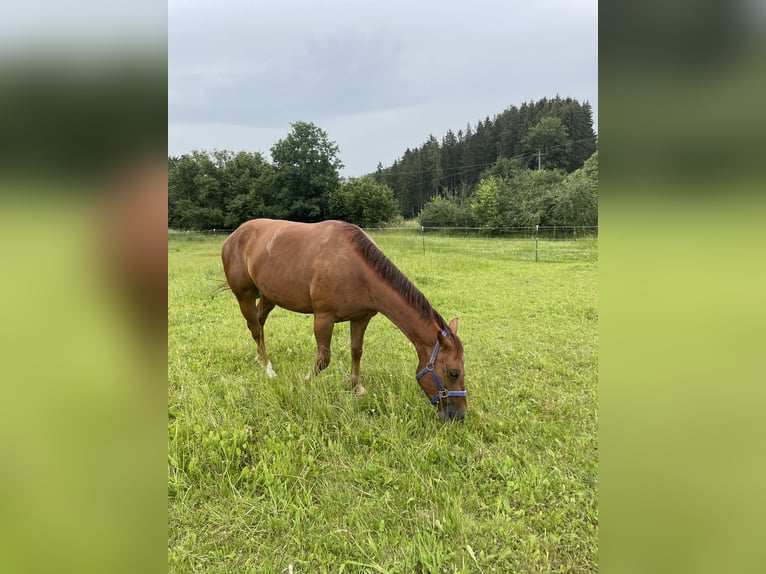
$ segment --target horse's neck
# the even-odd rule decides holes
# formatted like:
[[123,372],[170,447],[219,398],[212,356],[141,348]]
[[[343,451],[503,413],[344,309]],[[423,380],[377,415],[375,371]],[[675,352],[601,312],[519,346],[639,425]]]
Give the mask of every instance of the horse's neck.
[[434,321],[424,319],[419,311],[408,305],[400,295],[392,290],[379,299],[379,312],[386,316],[412,343],[416,349],[421,363],[425,364],[437,339],[438,328]]

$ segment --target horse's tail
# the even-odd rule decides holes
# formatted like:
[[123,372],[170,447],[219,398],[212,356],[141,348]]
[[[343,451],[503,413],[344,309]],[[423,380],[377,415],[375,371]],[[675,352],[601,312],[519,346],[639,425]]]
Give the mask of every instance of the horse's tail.
[[[211,300],[218,294],[225,291],[231,291],[231,288],[227,280],[220,280],[218,285],[211,290],[210,295]],[[260,298],[261,294],[255,285],[255,298],[256,300]]]
[[231,290],[230,286],[227,281],[221,280],[217,286],[211,290],[210,295],[211,300],[218,294],[222,292]]

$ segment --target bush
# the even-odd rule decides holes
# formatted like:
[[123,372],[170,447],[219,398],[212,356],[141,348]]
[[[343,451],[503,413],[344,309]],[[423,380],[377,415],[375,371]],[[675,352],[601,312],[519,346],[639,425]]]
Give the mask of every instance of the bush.
[[595,152],[585,163],[583,167],[568,175],[564,180],[559,193],[557,195],[553,213],[554,223],[558,225],[577,226],[598,226],[598,152]]
[[394,222],[398,215],[397,205],[391,188],[386,185],[377,183],[372,176],[366,176],[362,178],[350,178],[328,194],[327,203],[327,216],[331,219],[338,219],[359,225],[361,227],[379,227]]
[[426,227],[470,227],[474,225],[474,220],[468,205],[461,205],[456,199],[447,199],[437,196],[429,200],[420,213],[418,219],[421,226]]
[[486,228],[501,227],[532,227],[536,225],[551,225],[551,214],[556,197],[565,173],[559,170],[518,170],[511,177],[505,178],[491,176],[481,181],[471,200],[471,208],[478,225]]

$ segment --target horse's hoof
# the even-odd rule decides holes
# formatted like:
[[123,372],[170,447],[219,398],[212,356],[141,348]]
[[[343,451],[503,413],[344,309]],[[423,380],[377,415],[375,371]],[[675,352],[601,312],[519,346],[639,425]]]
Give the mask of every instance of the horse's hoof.
[[365,388],[360,384],[354,388],[354,389],[356,396],[361,396],[365,394],[366,392]]

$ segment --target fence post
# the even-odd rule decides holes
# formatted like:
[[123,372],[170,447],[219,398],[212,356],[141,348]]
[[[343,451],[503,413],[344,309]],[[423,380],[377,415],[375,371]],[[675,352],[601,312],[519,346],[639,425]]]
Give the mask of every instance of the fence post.
[[425,241],[424,228],[422,225],[420,228],[422,240],[422,245],[423,253],[425,256]]
[[539,224],[535,226],[536,230],[536,238],[535,257],[535,261],[538,262],[538,250],[539,232]]

